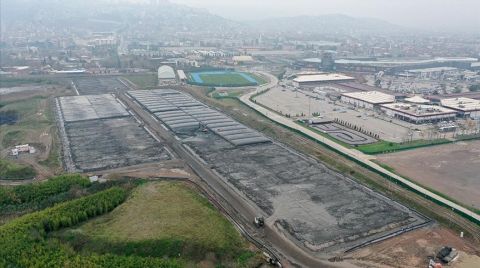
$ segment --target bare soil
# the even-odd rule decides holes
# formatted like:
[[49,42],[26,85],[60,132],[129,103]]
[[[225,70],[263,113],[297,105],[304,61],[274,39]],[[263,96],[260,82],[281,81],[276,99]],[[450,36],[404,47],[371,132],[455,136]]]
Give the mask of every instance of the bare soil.
[[428,267],[428,257],[436,255],[440,248],[444,246],[450,246],[456,248],[460,252],[458,260],[448,267],[462,268],[475,267],[480,267],[480,260],[478,248],[465,239],[460,238],[459,234],[442,227],[433,227],[426,229],[422,229],[407,233],[402,235],[354,252],[344,257],[357,266],[362,267],[396,267],[400,268],[415,267]]
[[480,141],[470,141],[468,142],[463,142],[400,152],[396,153],[382,155],[377,158],[382,162],[395,169],[396,172],[416,181],[421,184],[444,194],[469,206],[480,209]]

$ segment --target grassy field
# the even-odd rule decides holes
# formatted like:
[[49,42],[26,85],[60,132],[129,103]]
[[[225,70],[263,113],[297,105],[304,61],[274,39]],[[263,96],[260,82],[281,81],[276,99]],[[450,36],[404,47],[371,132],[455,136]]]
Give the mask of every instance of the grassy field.
[[368,154],[376,154],[392,152],[412,149],[441,144],[449,143],[451,141],[444,139],[439,139],[435,140],[418,140],[410,142],[404,143],[396,143],[384,141],[380,141],[372,144],[362,145],[358,146],[357,149],[362,152]]
[[182,256],[186,261],[197,263],[208,261],[212,261],[217,264],[220,262],[230,267],[233,264],[244,266],[254,260],[254,254],[246,249],[246,243],[235,228],[204,198],[197,194],[189,185],[179,182],[150,182],[138,187],[126,202],[110,213],[90,221],[76,229],[69,230],[61,235],[75,248],[80,248],[86,252],[102,252],[107,251],[126,255],[133,254],[147,256],[161,257],[166,256],[171,257]]
[[13,87],[25,85],[29,85],[36,84],[34,85],[45,84],[55,84],[56,82],[54,80],[39,76],[40,77],[29,77],[31,76],[22,77],[16,78],[18,77],[8,77],[0,76],[0,87]]
[[155,73],[151,73],[147,74],[136,74],[126,75],[122,77],[124,78],[135,84],[139,89],[148,89],[155,88],[157,85],[157,77]]
[[54,114],[50,102],[50,98],[41,96],[3,103],[0,112],[14,111],[18,116],[18,120],[15,124],[9,125],[0,125],[0,150],[5,154],[12,146],[20,144],[31,144],[36,147],[37,152],[34,156],[37,160],[42,161],[45,166],[53,170],[57,170],[60,166],[57,150]]
[[36,174],[35,170],[31,167],[30,166],[17,164],[6,160],[0,159],[0,179],[4,180],[21,179],[29,179],[33,178]]
[[246,78],[240,73],[235,72],[217,73],[210,73],[207,72],[203,73],[199,73],[198,75],[203,82],[197,82],[190,73],[189,78],[190,76],[189,83],[205,86],[224,87],[239,87],[257,85],[266,83],[265,79],[248,73],[244,73],[257,81],[254,82],[250,81]]

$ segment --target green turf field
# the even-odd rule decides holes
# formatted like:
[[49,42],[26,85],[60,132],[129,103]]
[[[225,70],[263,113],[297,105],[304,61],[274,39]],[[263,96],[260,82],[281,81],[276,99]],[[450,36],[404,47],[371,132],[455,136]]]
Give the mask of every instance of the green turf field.
[[205,84],[227,85],[244,86],[252,85],[251,84],[251,82],[246,79],[239,74],[235,73],[230,73],[226,74],[214,74],[216,75],[204,74],[200,75]]
[[196,85],[216,87],[235,87],[254,86],[266,83],[266,80],[262,78],[249,73],[238,72],[232,71],[213,71],[209,72],[196,72],[189,74],[189,83]]

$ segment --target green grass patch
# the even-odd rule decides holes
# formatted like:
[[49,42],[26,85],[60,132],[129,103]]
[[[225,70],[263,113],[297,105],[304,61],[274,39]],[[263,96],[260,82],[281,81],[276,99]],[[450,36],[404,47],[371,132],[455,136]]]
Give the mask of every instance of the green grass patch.
[[0,160],[0,179],[5,180],[16,180],[31,179],[36,176],[36,172],[35,171],[32,167],[23,165],[20,165],[7,160],[1,159]]
[[2,145],[5,147],[9,147],[20,144],[24,139],[25,141],[26,132],[22,130],[12,130],[5,133],[2,140]]
[[451,141],[444,139],[438,139],[436,140],[417,140],[409,142],[403,143],[397,143],[385,141],[380,141],[376,143],[358,146],[357,149],[364,153],[369,154],[376,154],[393,152],[418,148],[436,145],[450,143]]
[[[182,256],[188,261],[201,261],[209,254],[214,253],[216,257],[222,260],[234,260],[235,256],[245,252],[245,242],[233,226],[210,204],[208,200],[198,194],[184,183],[174,182],[151,182],[138,187],[126,202],[110,213],[86,223],[78,228],[69,230],[58,235],[74,247],[85,252],[110,253],[126,255],[131,255],[161,257],[165,256],[172,257]],[[241,262],[248,262],[249,258],[245,255]]]
[[17,123],[10,125],[0,125],[0,149],[10,149],[13,145],[34,143],[38,142],[39,137],[45,133],[52,135],[52,145],[47,159],[39,162],[41,164],[53,169],[57,169],[61,166],[59,159],[59,148],[56,135],[54,113],[48,98],[44,97],[34,97],[32,98],[10,102],[3,103],[3,107],[0,108],[0,112],[12,111],[18,116]]
[[44,77],[36,77],[38,78],[30,77],[22,77],[18,78],[14,77],[10,77],[0,76],[0,87],[14,87],[18,86],[36,84],[36,85],[41,84],[55,84],[55,81],[52,80]]
[[204,84],[223,86],[223,85],[242,86],[251,84],[252,83],[239,74],[235,73],[229,73],[225,74],[201,74],[200,77],[203,80]]
[[140,89],[149,89],[157,87],[157,85],[158,79],[156,74],[154,73],[150,73],[146,74],[133,74],[124,76],[122,77],[128,80],[134,84]]
[[251,73],[248,74],[257,81],[258,85],[263,85],[268,83],[269,81],[260,75],[255,74]]

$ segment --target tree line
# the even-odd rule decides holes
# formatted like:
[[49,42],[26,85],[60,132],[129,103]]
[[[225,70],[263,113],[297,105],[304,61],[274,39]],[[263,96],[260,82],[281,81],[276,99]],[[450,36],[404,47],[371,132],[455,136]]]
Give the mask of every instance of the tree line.
[[127,196],[127,190],[119,187],[112,188],[81,198],[59,204],[41,211],[31,213],[16,219],[0,227],[0,267],[166,267],[180,267],[184,266],[177,260],[134,256],[121,256],[109,254],[77,254],[73,249],[62,244],[58,240],[47,239],[47,233],[75,225],[88,219],[111,211],[125,200]]

